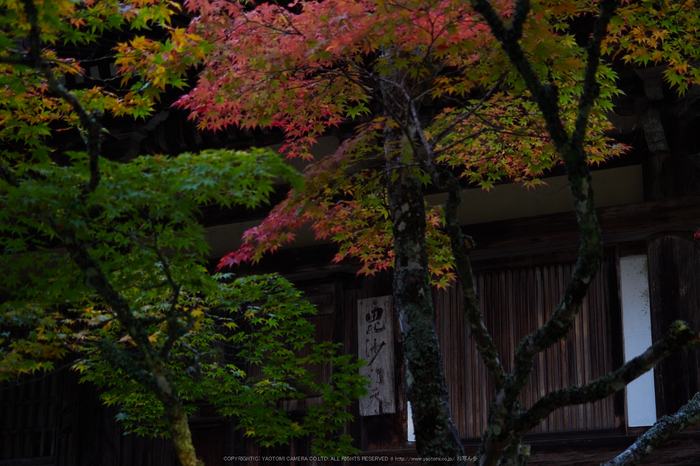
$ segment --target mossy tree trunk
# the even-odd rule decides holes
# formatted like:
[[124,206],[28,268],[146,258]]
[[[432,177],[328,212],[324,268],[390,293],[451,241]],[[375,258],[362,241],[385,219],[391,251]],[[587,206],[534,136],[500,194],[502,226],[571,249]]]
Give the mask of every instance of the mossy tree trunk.
[[447,458],[454,460],[463,454],[459,437],[453,424],[448,404],[448,395],[435,326],[426,243],[425,239],[426,223],[423,188],[413,166],[409,162],[411,152],[402,134],[396,129],[387,126],[384,133],[387,162],[387,186],[389,206],[392,220],[395,259],[393,292],[395,309],[398,313],[405,353],[407,396],[412,408],[417,450],[422,457]]

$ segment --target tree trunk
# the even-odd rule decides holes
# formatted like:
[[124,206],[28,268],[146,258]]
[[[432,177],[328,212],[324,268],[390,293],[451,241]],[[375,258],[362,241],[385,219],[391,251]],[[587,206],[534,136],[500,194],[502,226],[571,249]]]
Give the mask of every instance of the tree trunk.
[[[403,159],[407,154],[401,147],[401,138],[397,129],[386,127],[385,132],[385,148],[387,155],[387,185],[390,211],[392,216],[395,258],[393,290],[395,309],[398,313],[403,340],[406,365],[406,380],[408,400],[411,404],[416,435],[416,446],[420,457],[443,458],[453,462],[463,455],[459,437],[454,427],[448,405],[448,395],[434,321],[425,235],[426,229],[424,199],[421,183],[414,172],[415,168],[406,165]],[[434,462],[445,464],[445,460]]]
[[172,437],[178,458],[183,466],[205,466],[204,462],[197,458],[194,446],[193,445],[187,416],[182,405],[178,404],[166,408],[168,415],[169,424]]

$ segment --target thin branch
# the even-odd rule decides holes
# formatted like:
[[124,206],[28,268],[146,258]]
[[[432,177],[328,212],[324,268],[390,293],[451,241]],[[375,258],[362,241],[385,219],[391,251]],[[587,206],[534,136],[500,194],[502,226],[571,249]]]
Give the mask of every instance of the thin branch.
[[468,140],[470,140],[483,134],[488,131],[486,129],[482,129],[475,132],[469,134],[456,140],[445,146],[440,147],[440,149],[434,151],[433,154],[436,157],[449,151],[453,148],[463,143]]
[[524,23],[528,16],[530,9],[530,5],[529,0],[518,0],[515,6],[514,13],[511,25],[507,30],[508,38],[509,41],[519,41],[522,36]]
[[99,159],[101,152],[101,135],[103,128],[99,121],[99,114],[88,112],[75,95],[69,92],[63,85],[59,83],[48,61],[42,56],[41,49],[40,29],[38,23],[38,13],[36,6],[32,0],[23,0],[24,6],[30,25],[28,59],[29,65],[44,75],[49,88],[54,94],[68,103],[78,115],[82,126],[86,133],[87,139],[87,151],[89,158],[90,178],[88,182],[82,189],[82,195],[84,196],[94,191],[99,184],[101,176],[99,168]]
[[445,219],[447,232],[450,239],[451,247],[455,262],[455,266],[462,294],[464,312],[480,355],[494,380],[494,385],[497,390],[503,386],[506,380],[506,374],[501,363],[494,341],[486,326],[477,298],[474,280],[469,258],[469,252],[472,247],[472,240],[462,232],[457,215],[461,201],[458,182],[451,173],[445,172],[443,176],[443,185],[448,189],[448,199],[445,206]]
[[192,328],[194,321],[190,313],[187,314],[187,325],[181,325],[178,320],[179,315],[176,310],[181,290],[181,285],[176,282],[172,276],[169,263],[158,247],[158,235],[156,234],[154,240],[154,250],[163,268],[166,278],[172,289],[172,295],[170,305],[170,310],[167,315],[168,331],[168,336],[161,349],[160,355],[163,359],[167,358],[170,350],[178,339]]
[[433,138],[432,139],[434,145],[441,140],[453,131],[456,126],[473,115],[486,101],[488,101],[495,92],[503,83],[508,72],[507,68],[498,79],[498,80],[472,108],[466,113],[457,118],[449,125]]
[[[130,239],[143,248],[151,249],[155,254],[158,260],[162,266],[162,270],[165,276],[165,280],[157,284],[146,287],[137,287],[142,290],[155,289],[165,286],[169,286],[172,291],[172,295],[170,299],[169,311],[166,313],[166,317],[159,320],[168,322],[168,336],[161,349],[160,356],[163,359],[167,359],[170,351],[178,338],[187,333],[192,327],[194,323],[191,314],[184,312],[177,312],[177,307],[181,291],[181,285],[175,281],[172,275],[169,262],[161,250],[158,244],[158,235],[155,231],[152,243],[145,241],[132,233],[124,231],[116,227],[111,227],[112,230],[121,234]],[[178,317],[187,317],[187,324],[182,325],[178,321]],[[140,317],[139,321],[145,324],[146,320]]]
[[699,422],[700,420],[700,392],[698,392],[683,406],[678,411],[672,415],[663,417],[656,422],[653,427],[642,435],[626,450],[615,458],[603,464],[602,466],[611,466],[634,465],[638,464],[652,451],[660,444],[672,436]]
[[76,232],[72,229],[63,225],[59,225],[53,217],[44,216],[43,220],[61,240],[75,263],[83,273],[85,284],[90,288],[96,291],[115,312],[120,322],[140,347],[149,365],[153,362],[153,349],[144,328],[139,325],[125,297],[115,291],[97,260],[88,251],[78,238]]
[[587,58],[586,67],[583,84],[583,92],[579,103],[578,114],[571,140],[572,147],[577,147],[582,146],[584,141],[591,109],[599,96],[600,92],[600,86],[596,77],[601,55],[601,44],[606,32],[608,24],[616,8],[616,1],[602,0],[599,2],[600,8],[600,12],[595,22],[593,32],[587,47]]
[[169,281],[165,280],[161,282],[153,285],[146,286],[130,285],[128,286],[118,290],[120,292],[132,287],[132,286],[140,290],[144,291],[148,291],[164,287],[170,285]]
[[[562,145],[557,145],[557,149],[561,152],[568,150],[568,135],[560,118],[560,111],[558,103],[558,93],[556,87],[552,84],[546,85],[541,82],[525,53],[518,41],[521,33],[521,28],[507,29],[498,14],[488,0],[470,0],[474,10],[481,14],[488,24],[495,38],[500,42],[503,49],[509,57],[511,62],[519,72],[528,88],[535,98],[542,112],[553,140]],[[516,17],[526,16],[529,12],[530,3],[526,0],[520,0],[516,6]]]

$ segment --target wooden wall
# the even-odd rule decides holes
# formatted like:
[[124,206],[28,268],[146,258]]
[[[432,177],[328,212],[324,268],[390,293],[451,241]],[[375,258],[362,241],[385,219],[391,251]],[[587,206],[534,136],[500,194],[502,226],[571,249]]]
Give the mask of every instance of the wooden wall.
[[177,464],[171,441],[163,439],[149,439],[133,435],[124,435],[115,419],[117,409],[105,407],[98,398],[98,391],[92,384],[78,384],[78,375],[65,368],[53,373],[20,380],[17,384],[3,384],[0,389],[0,466],[21,465],[82,466],[172,466]]
[[[553,311],[569,280],[573,264],[571,257],[564,256],[536,259],[531,257],[513,261],[477,264],[475,268],[478,295],[488,329],[492,333],[506,371],[511,369],[515,347],[522,338],[542,325]],[[618,295],[614,253],[610,253],[591,287],[587,298],[568,338],[537,356],[532,378],[521,394],[521,401],[525,407],[530,406],[547,392],[572,385],[580,385],[606,374],[619,365],[621,356]],[[436,321],[445,364],[455,424],[462,437],[480,437],[486,426],[489,403],[492,395],[493,385],[479,356],[460,308],[460,293],[456,287],[436,292]],[[622,404],[610,397],[595,404],[564,408],[552,414],[534,431],[539,433],[612,429],[622,426]]]
[[177,464],[171,441],[166,439],[153,439],[132,435],[124,435],[120,425],[115,419],[118,409],[105,407],[100,400],[97,387],[89,383],[78,383],[79,375],[71,371],[65,371],[59,416],[59,430],[57,438],[56,466],[91,466],[95,465],[106,466],[171,466]]
[[36,380],[25,377],[13,382],[9,382],[0,386],[0,465],[5,460],[20,458],[52,458],[56,451],[56,436],[61,373],[53,373]]

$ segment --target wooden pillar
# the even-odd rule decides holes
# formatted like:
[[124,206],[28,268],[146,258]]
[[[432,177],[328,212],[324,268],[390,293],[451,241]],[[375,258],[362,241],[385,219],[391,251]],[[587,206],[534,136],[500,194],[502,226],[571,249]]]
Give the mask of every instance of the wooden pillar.
[[667,68],[663,65],[654,67],[634,70],[644,83],[644,97],[639,98],[642,124],[649,154],[644,163],[645,200],[659,200],[677,197],[700,195],[700,137],[698,130],[700,115],[697,104],[700,100],[700,90],[696,86],[682,96],[677,95],[664,83],[662,73]]
[[[694,330],[700,331],[700,250],[692,241],[693,232],[689,231],[658,233],[647,240],[652,337],[655,342],[666,333],[671,323],[676,320],[686,320]],[[674,413],[691,397],[700,389],[700,380],[699,359],[696,351],[684,351],[668,358],[655,368],[656,402],[658,416]]]

